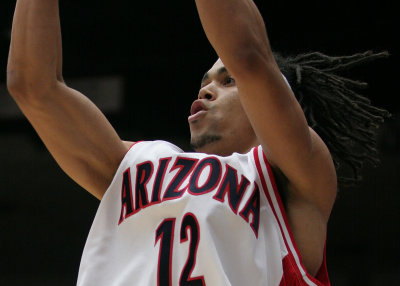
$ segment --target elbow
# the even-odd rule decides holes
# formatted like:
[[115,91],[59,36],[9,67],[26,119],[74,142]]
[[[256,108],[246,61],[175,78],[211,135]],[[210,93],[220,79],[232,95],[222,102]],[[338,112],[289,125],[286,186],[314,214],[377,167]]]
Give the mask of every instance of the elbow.
[[47,94],[52,85],[52,81],[48,80],[39,73],[33,74],[28,73],[11,68],[7,68],[7,89],[9,93],[14,99],[18,101],[22,100],[26,101],[35,99],[36,100],[42,97]]
[[19,97],[23,95],[21,94],[28,94],[26,85],[27,86],[25,77],[20,73],[12,69],[8,68],[7,71],[7,81],[6,83],[9,94],[13,97]]

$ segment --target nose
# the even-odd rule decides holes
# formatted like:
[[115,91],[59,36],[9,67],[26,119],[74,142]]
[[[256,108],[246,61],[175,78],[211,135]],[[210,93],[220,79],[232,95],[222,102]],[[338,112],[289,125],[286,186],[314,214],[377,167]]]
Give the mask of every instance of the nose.
[[205,99],[211,101],[215,100],[216,98],[216,91],[212,88],[211,84],[210,84],[201,88],[198,95],[198,99]]

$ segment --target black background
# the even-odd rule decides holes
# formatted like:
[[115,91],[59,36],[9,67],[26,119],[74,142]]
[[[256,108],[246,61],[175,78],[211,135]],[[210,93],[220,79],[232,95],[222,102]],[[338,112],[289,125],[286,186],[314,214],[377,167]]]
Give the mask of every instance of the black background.
[[[389,110],[394,116],[380,129],[379,142],[382,164],[377,168],[365,167],[363,182],[355,188],[341,190],[328,227],[328,267],[333,285],[398,285],[399,255],[399,194],[400,186],[399,107],[396,103],[399,59],[398,46],[394,43],[399,34],[393,1],[339,1],[330,3],[323,1],[271,2],[257,1],[265,21],[272,48],[285,54],[294,54],[316,50],[333,55],[342,55],[368,50],[379,51],[388,50],[392,57],[355,70],[350,75],[370,83],[370,88],[364,93],[376,104]],[[92,76],[116,75],[123,78],[125,83],[123,105],[120,111],[106,114],[122,138],[128,140],[165,139],[188,149],[189,132],[187,122],[190,105],[197,95],[201,77],[217,58],[203,33],[193,1],[62,1],[60,5],[64,55],[64,76],[66,80]],[[74,183],[59,169],[25,119],[1,119],[0,125],[0,285],[70,285],[75,284],[81,254],[98,202]],[[5,84],[9,37],[15,0],[0,2],[0,84]]]

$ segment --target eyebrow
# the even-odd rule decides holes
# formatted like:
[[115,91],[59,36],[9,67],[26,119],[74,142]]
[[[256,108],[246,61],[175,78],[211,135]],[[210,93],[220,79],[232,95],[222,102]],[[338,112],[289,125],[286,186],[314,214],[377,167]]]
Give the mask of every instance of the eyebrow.
[[[228,69],[227,71],[226,67],[222,66],[224,67],[219,68],[216,73],[218,75],[220,75],[224,73],[228,73]],[[207,81],[205,80],[209,79],[209,74],[210,73],[206,72],[203,77],[201,81],[202,82]]]

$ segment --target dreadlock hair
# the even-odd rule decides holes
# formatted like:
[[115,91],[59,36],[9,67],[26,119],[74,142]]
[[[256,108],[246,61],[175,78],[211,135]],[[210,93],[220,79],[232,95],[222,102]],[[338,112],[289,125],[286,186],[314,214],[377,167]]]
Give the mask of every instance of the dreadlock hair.
[[338,175],[339,188],[343,186],[352,186],[361,180],[361,169],[364,163],[368,162],[375,166],[379,163],[377,148],[376,135],[379,126],[383,123],[384,119],[390,117],[389,111],[372,106],[370,100],[356,92],[367,87],[366,83],[350,79],[336,74],[359,65],[367,63],[380,58],[384,58],[389,56],[388,52],[374,53],[369,51],[348,56],[333,57],[317,52],[302,54],[292,57],[284,57],[278,53],[274,53],[278,66],[289,82],[295,95],[303,110],[310,127],[316,131],[327,146],[331,153],[336,169],[346,166],[351,171],[349,176]]

